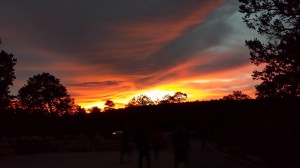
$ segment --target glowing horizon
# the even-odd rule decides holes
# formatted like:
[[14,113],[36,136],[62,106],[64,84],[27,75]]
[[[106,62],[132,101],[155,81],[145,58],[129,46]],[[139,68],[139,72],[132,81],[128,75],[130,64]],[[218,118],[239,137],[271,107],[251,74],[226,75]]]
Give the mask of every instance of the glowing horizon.
[[[176,81],[176,83],[170,84],[162,84],[158,86],[147,89],[137,90],[118,93],[113,94],[115,97],[112,96],[106,99],[91,100],[88,102],[80,103],[80,99],[75,99],[76,102],[83,107],[88,109],[94,106],[101,107],[99,108],[104,109],[104,104],[106,100],[112,100],[116,104],[116,108],[124,108],[125,106],[132,98],[143,94],[149,97],[154,101],[158,99],[162,101],[162,97],[168,94],[172,96],[175,92],[179,92],[186,93],[188,97],[187,101],[193,101],[200,100],[198,101],[207,100],[212,100],[219,99],[226,95],[230,94],[234,91],[238,90],[248,95],[252,98],[255,98],[255,90],[251,76],[251,73],[246,73],[254,66],[249,65],[236,69],[227,71],[227,72],[216,74],[211,74],[215,77],[209,77],[205,76],[201,78],[202,77],[196,77],[188,79],[184,78],[181,80]],[[232,83],[236,83],[236,85],[231,85]],[[120,95],[120,97],[117,96]]]

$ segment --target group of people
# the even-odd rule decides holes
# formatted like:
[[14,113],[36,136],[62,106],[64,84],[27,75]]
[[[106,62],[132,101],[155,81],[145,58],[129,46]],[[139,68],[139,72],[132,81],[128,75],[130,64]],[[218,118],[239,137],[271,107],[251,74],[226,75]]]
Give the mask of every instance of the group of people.
[[[149,168],[151,167],[151,151],[153,150],[155,160],[158,160],[163,141],[162,135],[159,129],[155,129],[153,132],[148,129],[138,129],[134,135],[135,142],[138,152],[138,168],[143,168],[143,166],[146,162],[146,167]],[[188,156],[189,144],[188,131],[184,125],[179,125],[173,133],[172,139],[172,143],[174,148],[174,157],[175,161],[174,164],[175,168],[182,162],[186,168],[188,167]],[[130,137],[129,130],[128,126],[125,126],[122,132],[121,139],[121,150],[120,163],[124,163],[125,156],[127,155],[128,161],[131,162],[132,149]]]

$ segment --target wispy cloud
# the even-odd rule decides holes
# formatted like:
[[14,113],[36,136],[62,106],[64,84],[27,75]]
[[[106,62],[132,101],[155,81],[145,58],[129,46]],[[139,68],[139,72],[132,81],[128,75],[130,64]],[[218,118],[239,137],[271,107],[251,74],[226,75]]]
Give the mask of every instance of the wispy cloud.
[[96,87],[111,86],[116,86],[121,82],[115,81],[104,81],[102,82],[86,82],[80,83],[66,84],[69,86],[74,87],[72,86],[77,87]]

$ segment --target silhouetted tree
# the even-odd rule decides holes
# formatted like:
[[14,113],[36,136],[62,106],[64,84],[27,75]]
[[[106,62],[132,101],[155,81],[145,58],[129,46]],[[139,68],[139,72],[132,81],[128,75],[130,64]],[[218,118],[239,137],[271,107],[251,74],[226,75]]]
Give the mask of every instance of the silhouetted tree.
[[151,98],[145,95],[140,95],[136,97],[137,104],[138,104],[142,106],[151,105],[155,104],[154,103]]
[[229,95],[223,97],[221,100],[244,100],[251,99],[251,97],[245,94],[244,94],[240,91],[233,91],[233,94],[229,94]]
[[60,110],[56,112],[59,113],[67,113],[72,114],[78,112],[77,110],[78,110],[77,106],[78,106],[75,102],[75,101],[72,97],[71,99],[69,94],[68,97],[63,98],[65,99],[62,98],[60,103],[58,103],[56,108]]
[[157,98],[154,102],[153,100],[154,105],[157,105],[161,103],[161,100]]
[[86,114],[86,112],[85,108],[84,108],[79,105],[75,105],[75,107],[74,105],[75,111],[73,112],[78,113]]
[[174,97],[174,103],[179,103],[184,102],[187,98],[187,94],[185,93],[180,92],[176,92],[173,97]]
[[145,95],[140,95],[136,97],[134,97],[132,98],[126,106],[126,107],[141,106],[154,105],[154,103],[151,99],[151,98]]
[[[76,109],[74,114],[73,112],[73,116],[85,117],[87,114],[86,109],[82,107],[79,105],[75,105],[75,109]],[[89,112],[91,112],[91,109],[88,109]]]
[[300,57],[299,53],[300,43],[300,0],[239,0],[241,4],[239,7],[239,11],[244,14],[243,20],[250,29],[256,30],[260,35],[265,35],[267,42],[264,43],[257,39],[251,40],[246,40],[246,45],[250,50],[251,62],[257,66],[261,65],[265,66],[263,70],[255,70],[252,76],[254,80],[262,80],[262,83],[256,86],[257,92],[256,94],[258,98],[270,98],[295,97],[300,95]]
[[136,100],[136,98],[134,97],[128,102],[129,103],[125,105],[126,109],[128,107],[131,107],[138,106]]
[[91,114],[99,114],[101,111],[102,110],[98,107],[96,106],[94,106],[89,110]]
[[22,106],[28,109],[32,112],[33,111],[38,111],[47,113],[52,115],[55,114],[62,114],[68,112],[73,109],[74,104],[74,100],[69,97],[71,96],[67,93],[67,89],[61,84],[59,79],[48,73],[43,73],[34,76],[28,80],[26,84],[19,90],[18,96],[21,102]]
[[164,96],[163,97],[159,104],[163,104],[172,103],[174,101],[174,97],[168,94]]
[[187,100],[187,94],[185,93],[179,92],[177,92],[172,96],[168,94],[164,96],[160,102],[160,104],[173,103],[181,103]]
[[115,107],[115,103],[113,101],[109,100],[108,99],[105,103],[105,107],[106,105],[105,110],[105,111],[110,110],[111,110]]
[[[14,67],[17,61],[13,54],[9,54],[2,50],[1,49],[0,56],[0,111],[7,108],[9,104],[10,100],[9,90],[9,86],[12,86],[13,84],[13,80],[16,78],[14,72]],[[1,41],[0,39],[0,43],[1,45]]]
[[12,109],[22,108],[21,104],[17,96],[10,96],[10,99],[9,108]]

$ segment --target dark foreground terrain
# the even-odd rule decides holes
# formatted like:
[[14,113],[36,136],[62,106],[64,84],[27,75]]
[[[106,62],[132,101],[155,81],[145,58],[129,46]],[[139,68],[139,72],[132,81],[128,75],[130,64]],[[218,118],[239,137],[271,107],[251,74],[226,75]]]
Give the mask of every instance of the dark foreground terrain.
[[[132,168],[137,167],[137,160],[138,154],[135,150],[132,157],[132,162],[127,161],[123,164],[119,163],[120,151],[108,151],[106,152],[78,152],[48,153],[8,156],[0,157],[0,167],[3,168],[70,168]],[[201,148],[201,144],[199,140],[191,140],[190,161],[190,168],[250,168],[254,166],[243,164],[237,161],[223,156],[209,149],[204,151]],[[157,160],[151,159],[152,168],[170,168],[174,167],[173,148],[167,148],[162,151],[159,159]],[[179,168],[184,166],[180,165]]]

